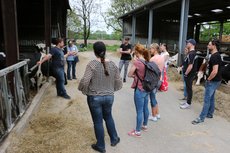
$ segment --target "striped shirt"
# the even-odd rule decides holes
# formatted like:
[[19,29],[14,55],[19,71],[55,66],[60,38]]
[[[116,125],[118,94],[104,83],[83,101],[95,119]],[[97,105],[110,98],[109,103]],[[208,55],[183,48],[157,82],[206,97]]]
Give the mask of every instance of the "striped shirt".
[[109,76],[106,76],[104,72],[104,68],[102,63],[96,60],[91,60],[86,67],[86,69],[83,78],[82,78],[78,87],[79,90],[82,91],[83,94],[88,95],[94,95],[92,96],[99,95],[113,95],[114,93],[114,91],[116,91],[122,88],[122,80],[120,76],[118,67],[116,66],[114,62],[110,61],[105,62],[105,64],[109,74]]

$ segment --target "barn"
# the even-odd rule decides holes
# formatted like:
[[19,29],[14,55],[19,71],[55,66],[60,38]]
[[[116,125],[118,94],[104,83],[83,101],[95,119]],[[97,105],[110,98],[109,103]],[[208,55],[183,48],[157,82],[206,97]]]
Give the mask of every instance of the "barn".
[[62,37],[65,38],[66,34],[67,10],[70,9],[69,0],[6,0],[1,0],[0,7],[0,43],[0,49],[5,52],[6,56],[6,60],[7,66],[13,65],[19,61],[19,60],[31,57],[31,55],[34,51],[33,45],[39,43],[45,43],[47,47],[50,47],[52,38]]
[[149,46],[152,42],[163,43],[167,43],[170,51],[178,52],[179,59],[177,64],[181,64],[181,58],[185,45],[185,40],[188,38],[194,38],[198,42],[197,49],[201,51],[206,51],[207,42],[200,40],[201,33],[202,31],[201,26],[206,23],[211,21],[215,24],[219,24],[219,32],[216,34],[219,38],[222,43],[222,51],[230,51],[230,42],[222,41],[223,35],[224,28],[224,24],[229,23],[230,21],[230,1],[222,0],[217,1],[213,0],[152,0],[133,10],[119,17],[123,23],[123,36],[131,37],[132,45],[138,42]]
[[15,124],[21,117],[29,106],[31,101],[29,99],[31,98],[29,85],[30,85],[28,76],[29,76],[27,59],[32,59],[36,51],[35,44],[42,43],[46,44],[47,51],[50,48],[52,39],[59,37],[66,38],[66,34],[67,12],[70,7],[68,0],[0,0],[0,51],[2,55],[6,56],[6,64],[7,68],[0,70],[0,143],[5,138],[14,126]]

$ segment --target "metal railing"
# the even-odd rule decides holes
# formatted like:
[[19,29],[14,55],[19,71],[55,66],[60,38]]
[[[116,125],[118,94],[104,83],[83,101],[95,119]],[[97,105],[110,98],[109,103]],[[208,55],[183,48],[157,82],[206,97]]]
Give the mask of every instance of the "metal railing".
[[18,63],[14,65],[8,67],[2,70],[0,70],[0,142],[2,141],[5,136],[9,133],[14,126],[17,120],[22,116],[29,104],[29,86],[30,84],[28,74],[29,74],[28,69],[28,60],[24,60],[24,61]]

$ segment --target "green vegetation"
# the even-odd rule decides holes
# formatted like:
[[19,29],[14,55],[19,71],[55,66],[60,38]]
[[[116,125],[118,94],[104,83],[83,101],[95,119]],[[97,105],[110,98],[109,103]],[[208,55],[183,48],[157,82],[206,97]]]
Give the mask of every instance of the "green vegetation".
[[[209,41],[211,37],[212,38],[219,38],[220,28],[220,22],[209,22],[205,24],[201,24],[200,35],[200,41]],[[230,22],[226,22],[225,24],[224,22],[223,31],[223,35],[230,35]]]
[[[87,47],[80,48],[78,45],[78,48],[80,52],[89,51],[93,51],[93,44],[92,43],[88,43]],[[118,45],[106,45],[106,49],[107,51],[116,52],[117,50],[120,46]]]

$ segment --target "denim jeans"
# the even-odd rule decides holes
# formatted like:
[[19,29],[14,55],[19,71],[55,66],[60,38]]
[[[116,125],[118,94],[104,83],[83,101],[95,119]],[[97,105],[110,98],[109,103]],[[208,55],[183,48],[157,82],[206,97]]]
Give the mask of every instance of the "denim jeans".
[[[135,88],[134,95],[134,99],[136,110],[137,115],[136,118],[136,131],[140,132],[141,130],[142,125],[145,125],[146,126],[148,122],[149,113],[148,106],[148,97],[149,93],[144,91],[141,91],[141,90],[137,88],[136,90]],[[143,120],[144,118],[144,122]]]
[[157,93],[157,89],[152,90],[149,94],[150,96],[150,101],[151,107],[155,107],[157,105],[156,94]]
[[206,116],[213,116],[213,115],[215,108],[215,93],[216,89],[220,86],[221,82],[222,81],[208,81],[205,83],[205,87],[204,102],[202,111],[200,115],[200,119],[203,121],[204,120]]
[[[68,79],[75,78],[76,78],[76,74],[75,76],[76,70],[76,62],[74,61],[67,61],[67,66],[68,64],[67,71],[67,77]],[[72,78],[71,75],[71,69],[72,71]]]
[[184,73],[182,71],[182,77],[183,85],[184,93],[184,97],[187,97],[186,84],[184,78]]
[[65,67],[57,67],[59,68],[54,68],[53,70],[54,76],[56,79],[56,85],[57,95],[62,96],[60,95],[65,95],[67,94],[65,88],[64,84],[65,84],[64,68]]
[[87,100],[88,104],[91,114],[94,125],[94,130],[97,141],[96,145],[101,149],[105,149],[104,132],[103,123],[103,119],[104,119],[108,133],[109,134],[111,143],[115,143],[117,141],[118,137],[114,121],[112,115],[112,107],[114,99],[114,96],[110,95],[106,95],[108,96],[87,96]]
[[120,60],[119,65],[119,70],[120,74],[123,67],[124,64],[124,74],[123,79],[126,79],[128,68],[130,60]]

